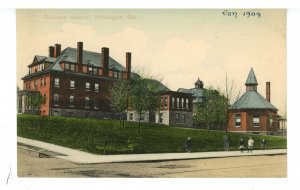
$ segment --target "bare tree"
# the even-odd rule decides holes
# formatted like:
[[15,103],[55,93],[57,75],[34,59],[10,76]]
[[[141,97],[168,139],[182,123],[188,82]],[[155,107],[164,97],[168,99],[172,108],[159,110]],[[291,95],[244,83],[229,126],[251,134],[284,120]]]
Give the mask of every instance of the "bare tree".
[[224,93],[226,98],[225,100],[226,118],[226,122],[225,129],[226,135],[228,132],[228,112],[229,108],[233,102],[237,101],[239,99],[241,90],[240,88],[236,94],[237,86],[234,80],[231,80],[229,84],[228,77],[227,73],[226,71],[225,84],[225,91]]

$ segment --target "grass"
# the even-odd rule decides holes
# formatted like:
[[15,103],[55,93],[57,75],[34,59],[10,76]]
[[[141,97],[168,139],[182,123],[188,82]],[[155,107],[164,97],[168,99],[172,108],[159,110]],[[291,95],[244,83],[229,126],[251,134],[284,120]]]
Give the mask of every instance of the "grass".
[[[54,144],[72,148],[96,154],[120,154],[143,153],[156,153],[179,152],[183,152],[183,146],[187,137],[191,137],[192,141],[192,152],[217,151],[223,151],[223,137],[226,132],[220,131],[211,131],[195,129],[188,129],[171,127],[157,124],[141,124],[141,133],[138,135],[138,124],[131,122],[125,122],[125,128],[120,128],[119,121],[115,120],[85,119],[58,117],[48,117],[29,115],[17,115],[17,135],[23,137],[42,141]],[[262,138],[266,139],[268,143],[267,148],[287,148],[287,143],[286,138],[273,136],[251,135],[255,142],[254,146],[255,150],[260,148],[260,142]],[[245,140],[249,138],[250,134],[245,134],[229,133],[230,150],[237,150],[239,138],[243,137]]]

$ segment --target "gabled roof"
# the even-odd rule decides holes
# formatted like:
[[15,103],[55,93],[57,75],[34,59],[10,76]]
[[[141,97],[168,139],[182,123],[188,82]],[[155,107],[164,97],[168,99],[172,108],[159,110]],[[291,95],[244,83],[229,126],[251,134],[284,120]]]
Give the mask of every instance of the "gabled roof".
[[34,59],[32,64],[39,63],[43,61],[50,62],[50,63],[54,63],[55,59],[55,58],[43,56],[37,55],[35,55]]
[[245,84],[248,85],[258,85],[256,77],[254,73],[254,71],[252,67],[249,73]]
[[247,91],[228,109],[232,110],[241,109],[264,109],[279,110],[269,102],[261,95],[256,91]]
[[[68,47],[60,53],[62,54],[56,59],[55,64],[50,68],[53,70],[57,70],[62,71],[62,69],[59,64],[61,62],[65,62],[63,61],[77,63],[77,49]],[[82,64],[85,65],[89,65],[99,67],[103,67],[102,63],[101,62],[101,57],[102,55],[103,54],[94,52],[83,50],[83,57]],[[109,69],[112,69],[120,71],[126,71],[125,67],[123,66],[112,58],[110,56],[109,59]]]

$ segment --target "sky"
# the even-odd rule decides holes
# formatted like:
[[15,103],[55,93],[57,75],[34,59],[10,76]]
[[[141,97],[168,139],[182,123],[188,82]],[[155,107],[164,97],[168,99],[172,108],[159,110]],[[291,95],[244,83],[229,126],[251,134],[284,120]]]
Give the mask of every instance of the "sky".
[[[278,113],[283,116],[286,111],[286,11],[278,9],[274,10],[249,9],[114,9],[82,10],[78,9],[37,10],[17,10],[17,85],[22,88],[22,77],[28,73],[27,65],[31,64],[35,55],[48,55],[48,47],[57,43],[61,44],[63,49],[69,47],[76,47],[77,41],[82,41],[84,50],[100,52],[102,47],[109,47],[111,56],[125,67],[125,52],[132,52],[132,69],[153,77],[159,79],[172,90],[176,91],[179,88],[194,88],[194,82],[199,78],[203,81],[205,88],[211,87],[225,91],[226,72],[229,83],[233,82],[235,89],[234,99],[245,92],[245,84],[249,71],[253,67],[258,83],[258,91],[265,97],[266,81],[271,81],[271,103],[279,109]],[[247,16],[249,10],[251,16]]]

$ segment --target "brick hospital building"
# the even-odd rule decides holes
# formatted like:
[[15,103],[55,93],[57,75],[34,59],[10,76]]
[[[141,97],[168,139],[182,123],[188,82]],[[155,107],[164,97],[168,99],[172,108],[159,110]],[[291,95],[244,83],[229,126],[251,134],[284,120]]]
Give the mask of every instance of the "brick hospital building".
[[[34,56],[33,62],[28,67],[28,74],[21,79],[24,81],[23,92],[30,91],[40,92],[45,98],[45,102],[40,106],[39,115],[52,116],[86,117],[107,118],[115,117],[109,105],[109,89],[115,79],[121,79],[126,80],[130,78],[131,72],[131,53],[127,52],[125,57],[126,61],[126,68],[109,56],[109,48],[103,47],[100,52],[94,52],[83,50],[83,42],[77,42],[77,48],[68,47],[61,52],[61,45],[57,44],[49,47],[49,56]],[[19,113],[24,113],[29,107],[24,106],[24,93],[18,93]]]

